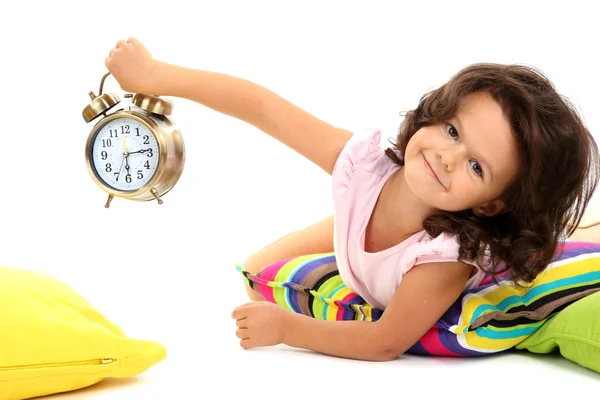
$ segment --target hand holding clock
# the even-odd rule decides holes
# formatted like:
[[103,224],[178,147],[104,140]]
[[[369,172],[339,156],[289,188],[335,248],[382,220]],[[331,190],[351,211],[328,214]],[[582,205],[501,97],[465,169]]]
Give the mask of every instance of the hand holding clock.
[[118,82],[123,90],[130,92],[160,94],[157,88],[154,87],[159,80],[155,79],[160,62],[154,60],[151,54],[142,43],[134,38],[130,38],[126,40],[119,40],[114,48],[112,48],[108,56],[105,60],[105,65]]

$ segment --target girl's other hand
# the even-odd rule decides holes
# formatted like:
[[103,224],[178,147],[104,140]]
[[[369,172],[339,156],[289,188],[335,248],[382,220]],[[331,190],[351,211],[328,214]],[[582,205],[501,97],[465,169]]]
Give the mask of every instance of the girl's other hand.
[[159,95],[156,91],[157,74],[157,65],[159,64],[152,56],[145,46],[138,40],[134,38],[130,38],[126,40],[119,40],[114,48],[110,52],[105,61],[105,66],[118,82],[124,91],[135,93],[141,93]]
[[277,305],[266,301],[258,301],[245,304],[234,309],[232,316],[236,321],[237,327],[236,334],[240,341],[241,347],[245,349],[256,347],[273,346],[283,343],[284,333],[287,318],[293,314]]

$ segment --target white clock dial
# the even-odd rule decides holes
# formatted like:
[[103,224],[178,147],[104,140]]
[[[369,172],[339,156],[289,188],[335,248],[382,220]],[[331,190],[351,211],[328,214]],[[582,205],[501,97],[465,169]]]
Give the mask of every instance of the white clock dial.
[[93,141],[91,148],[91,159],[96,175],[106,184],[117,190],[130,191],[140,188],[150,180],[156,171],[159,159],[159,148],[155,137],[146,125],[132,118],[123,117],[111,120],[99,129]]

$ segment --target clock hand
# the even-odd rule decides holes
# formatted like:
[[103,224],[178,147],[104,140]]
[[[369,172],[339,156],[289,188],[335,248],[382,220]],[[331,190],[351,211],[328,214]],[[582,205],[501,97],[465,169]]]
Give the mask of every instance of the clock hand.
[[117,174],[117,181],[119,177],[123,166],[124,162],[127,157],[125,156],[124,156],[121,163],[119,170],[119,172]]
[[134,152],[127,153],[129,154],[142,153],[147,152],[152,150],[150,149],[141,149],[143,150],[139,150]]
[[128,158],[129,152],[128,154],[124,159],[126,164],[125,169],[126,167],[126,176],[129,175],[129,171],[130,167],[128,163]]
[[119,171],[117,175],[117,181],[120,176],[120,174],[122,170],[124,162],[126,162],[129,154],[127,151],[126,138],[123,138],[123,150],[124,150],[123,154],[123,158],[120,166]]

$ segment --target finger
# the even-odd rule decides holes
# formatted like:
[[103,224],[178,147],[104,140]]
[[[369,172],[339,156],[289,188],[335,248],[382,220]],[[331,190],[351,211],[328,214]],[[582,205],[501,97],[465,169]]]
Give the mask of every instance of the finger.
[[248,315],[251,306],[255,306],[253,302],[249,302],[235,308],[233,312],[232,313],[232,317],[236,319],[239,319]]
[[119,49],[119,48],[124,46],[126,43],[126,41],[124,40],[119,40],[116,45],[116,48]]
[[247,318],[243,318],[241,319],[237,319],[236,321],[236,325],[240,328],[246,328],[248,327],[248,323]]
[[245,349],[249,349],[253,347],[254,347],[254,342],[249,338],[245,339],[242,339],[240,342],[240,346]]
[[105,65],[107,68],[107,69],[109,68],[109,64],[111,60],[112,56],[112,50],[111,50],[108,55],[105,59]]
[[130,37],[127,39],[127,43],[134,44],[132,45],[136,45],[140,42],[134,37]]
[[236,319],[236,320],[245,318],[247,317],[247,313],[242,309],[240,307],[236,307],[232,312],[231,317],[232,315],[232,318]]
[[241,339],[247,339],[249,338],[249,334],[248,329],[244,328],[240,328],[236,330],[236,336]]

